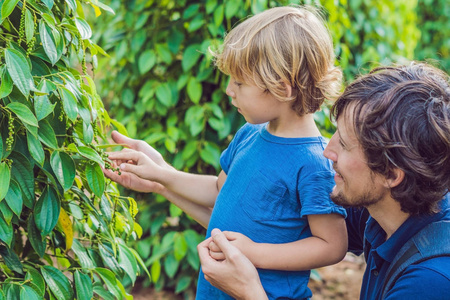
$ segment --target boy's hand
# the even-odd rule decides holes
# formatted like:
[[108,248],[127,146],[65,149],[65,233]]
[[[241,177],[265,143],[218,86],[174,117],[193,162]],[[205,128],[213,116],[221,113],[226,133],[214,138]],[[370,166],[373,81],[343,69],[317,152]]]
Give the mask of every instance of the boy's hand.
[[[250,257],[251,250],[255,247],[256,243],[255,243],[249,238],[241,233],[228,231],[224,231],[223,233],[227,239],[231,244],[237,248],[248,257]],[[210,254],[212,258],[220,261],[225,259],[225,254],[221,250],[219,246],[212,239],[209,243]]]
[[[156,181],[152,181],[142,177],[137,174],[126,169],[126,164],[135,163],[131,160],[126,158],[120,159],[114,159],[116,153],[111,153],[109,158],[113,160],[113,168],[123,164],[125,168],[121,170],[121,175],[118,174],[110,170],[103,169],[105,176],[127,188],[140,192],[153,192],[163,194],[165,190],[165,187]],[[140,152],[143,156],[147,156],[150,161],[163,168],[173,168],[168,164],[166,163],[160,153],[143,141],[129,138],[116,131],[113,131],[111,136],[114,141],[119,144],[125,145],[131,149]],[[128,157],[128,155],[122,153],[118,156],[124,157]],[[130,151],[129,149],[124,151]]]
[[[268,299],[261,284],[257,271],[248,258],[228,241],[224,234],[219,229],[213,229],[212,233],[212,237],[200,243],[197,247],[202,268],[205,278],[214,286],[229,294],[236,299]],[[210,256],[210,252],[209,245],[212,240],[219,249],[223,250],[224,258],[221,262]]]

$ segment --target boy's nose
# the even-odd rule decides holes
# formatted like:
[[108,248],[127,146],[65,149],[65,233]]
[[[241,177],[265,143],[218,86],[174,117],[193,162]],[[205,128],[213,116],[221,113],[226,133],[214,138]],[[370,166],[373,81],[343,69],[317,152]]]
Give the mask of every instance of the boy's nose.
[[234,98],[235,98],[235,94],[232,90],[230,86],[230,84],[228,84],[226,89],[226,93],[229,97]]

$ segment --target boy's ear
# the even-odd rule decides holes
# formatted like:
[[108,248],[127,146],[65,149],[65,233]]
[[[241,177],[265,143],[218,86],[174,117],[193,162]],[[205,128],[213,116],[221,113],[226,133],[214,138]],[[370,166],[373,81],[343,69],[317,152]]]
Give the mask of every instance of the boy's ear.
[[389,177],[386,178],[386,187],[391,188],[398,186],[403,180],[405,176],[405,172],[402,170],[398,168],[395,168],[390,171]]
[[287,83],[283,84],[285,85],[286,95],[287,97],[291,97],[293,94],[293,90],[291,85]]

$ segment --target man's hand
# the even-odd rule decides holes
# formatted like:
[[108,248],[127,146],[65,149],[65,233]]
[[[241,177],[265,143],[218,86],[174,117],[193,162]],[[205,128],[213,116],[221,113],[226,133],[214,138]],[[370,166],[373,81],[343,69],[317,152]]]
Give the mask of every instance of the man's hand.
[[[230,243],[238,249],[245,255],[248,257],[251,257],[251,251],[255,249],[256,245],[251,239],[241,233],[228,231],[224,231],[222,232]],[[209,245],[210,253],[211,257],[217,260],[225,260],[225,254],[221,250],[219,246],[212,240]]]
[[[205,278],[213,285],[236,299],[268,299],[262,286],[256,269],[250,261],[243,255],[241,251],[231,244],[220,230],[214,228],[211,238],[207,239],[198,245],[199,256]],[[224,260],[218,261],[211,257],[209,245],[212,241],[224,254]]]

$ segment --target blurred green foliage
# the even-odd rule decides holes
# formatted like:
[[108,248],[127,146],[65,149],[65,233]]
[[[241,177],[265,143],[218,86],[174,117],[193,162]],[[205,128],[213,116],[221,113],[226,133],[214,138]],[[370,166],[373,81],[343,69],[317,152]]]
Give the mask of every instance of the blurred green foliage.
[[448,72],[450,69],[450,2],[446,0],[419,0],[416,10],[419,25],[421,31],[421,35],[414,53],[416,59],[421,60],[432,59],[437,61],[437,65]]
[[[295,2],[266,0],[158,0],[134,0],[126,1],[112,0],[110,5],[117,15],[103,15],[93,19],[95,31],[93,39],[106,50],[110,57],[98,61],[97,75],[99,91],[111,115],[124,124],[129,136],[144,140],[161,152],[168,162],[185,171],[208,174],[219,172],[219,155],[244,121],[231,105],[225,93],[227,78],[212,66],[207,47],[220,44],[223,37],[238,21],[271,7],[290,4],[302,4],[321,5],[335,44],[335,51],[347,81],[352,81],[357,74],[366,72],[375,65],[405,59],[413,59],[415,55],[438,56],[415,50],[421,34],[419,21],[434,20],[432,8],[427,8],[431,16],[418,16],[418,8],[431,2],[438,2],[444,5],[444,1],[421,1],[419,6],[416,0],[332,0]],[[180,210],[161,197],[152,195],[134,195],[139,201],[141,213],[137,216],[144,232],[142,240],[137,243],[138,251],[151,271],[153,284],[158,288],[170,288],[188,298],[195,293],[196,278],[199,265],[195,245],[203,239],[204,230]],[[316,120],[324,136],[330,137],[335,128],[328,118],[327,107],[316,115]],[[448,53],[448,46],[430,30],[426,32],[441,49],[441,54]],[[431,44],[427,51],[433,51]]]

